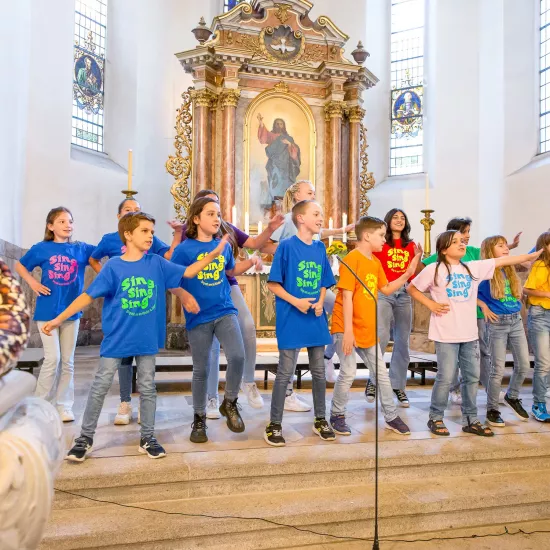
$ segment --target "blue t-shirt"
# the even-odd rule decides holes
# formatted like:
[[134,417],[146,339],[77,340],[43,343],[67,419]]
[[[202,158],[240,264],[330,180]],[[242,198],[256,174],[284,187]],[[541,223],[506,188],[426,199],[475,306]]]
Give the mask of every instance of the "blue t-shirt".
[[505,294],[503,299],[496,299],[492,297],[490,289],[490,280],[485,280],[480,283],[478,291],[478,298],[485,303],[494,314],[499,315],[503,315],[516,313],[521,310],[521,301],[517,300],[512,294],[510,284],[508,279],[505,279]]
[[[37,297],[34,321],[48,321],[53,319],[65,310],[83,291],[85,269],[95,246],[80,242],[58,243],[51,241],[42,241],[32,246],[30,250],[20,259],[20,263],[30,272],[37,267],[42,268],[41,284],[51,289],[51,295],[41,295]],[[67,319],[72,321],[80,318],[83,314],[80,312]]]
[[180,266],[174,265],[158,255],[150,254],[137,261],[126,261],[118,257],[109,260],[86,291],[89,296],[95,299],[105,297],[102,313],[102,327],[104,335],[100,350],[100,356],[112,358],[122,358],[131,356],[154,355],[164,346],[166,334],[166,290],[173,288],[178,288],[183,272]]
[[[112,258],[120,256],[125,253],[126,247],[121,240],[118,232],[112,232],[104,235],[98,245],[93,252],[91,256],[93,259],[100,260],[104,257]],[[155,236],[153,236],[153,243],[148,253],[156,254],[163,257],[164,255],[170,248],[167,244]]]
[[[316,241],[309,245],[300,240],[296,235],[280,242],[272,262],[269,278],[270,282],[279,282],[289,294],[298,298],[314,298],[313,304],[319,300],[321,288],[328,288],[336,284],[323,243]],[[328,345],[331,341],[326,314],[317,317],[311,308],[306,315],[285,300],[276,297],[276,334],[279,349],[298,349],[304,347],[323,346]]]
[[[198,325],[210,322],[228,314],[239,314],[231,299],[230,286],[224,270],[231,270],[236,266],[231,247],[228,243],[223,252],[194,278],[183,278],[180,285],[194,296],[200,307],[200,312],[195,314],[184,311],[187,329],[192,329]],[[219,245],[219,240],[213,240],[209,242],[204,242],[193,239],[187,239],[175,248],[171,261],[184,267],[184,270],[191,265],[204,257]]]

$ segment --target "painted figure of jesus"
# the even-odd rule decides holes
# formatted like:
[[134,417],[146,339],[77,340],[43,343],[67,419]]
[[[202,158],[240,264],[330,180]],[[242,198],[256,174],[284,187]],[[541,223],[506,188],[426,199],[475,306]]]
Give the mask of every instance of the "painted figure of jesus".
[[267,145],[265,149],[268,160],[266,165],[269,193],[271,200],[283,197],[288,187],[295,183],[300,171],[301,160],[299,146],[295,144],[294,139],[287,133],[285,121],[280,118],[274,120],[271,132],[265,127],[262,115],[258,113],[257,117],[259,122],[258,134],[258,138],[261,144]]

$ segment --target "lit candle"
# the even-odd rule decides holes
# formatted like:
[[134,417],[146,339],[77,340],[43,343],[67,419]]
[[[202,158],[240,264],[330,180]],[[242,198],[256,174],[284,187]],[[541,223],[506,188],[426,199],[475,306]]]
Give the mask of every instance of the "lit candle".
[[347,235],[346,228],[348,224],[347,223],[347,214],[343,212],[342,216],[343,236],[342,242],[345,244],[346,242],[347,244]]
[[[329,230],[332,230],[333,228],[333,221],[332,217],[330,218],[329,219],[329,227],[328,225]],[[329,236],[329,246],[331,246],[333,241],[333,237],[331,236]]]
[[128,152],[128,191],[132,191],[132,151],[131,148]]
[[236,207],[235,204],[232,208],[232,224],[235,225],[237,224],[237,214]]
[[428,173],[426,173],[425,178],[425,209],[428,210],[429,210],[429,177]]
[[257,227],[257,234],[259,235],[261,234],[263,230],[263,226],[261,221],[259,221]]
[[245,212],[245,225],[244,232],[247,234],[249,234],[249,213],[247,212]]

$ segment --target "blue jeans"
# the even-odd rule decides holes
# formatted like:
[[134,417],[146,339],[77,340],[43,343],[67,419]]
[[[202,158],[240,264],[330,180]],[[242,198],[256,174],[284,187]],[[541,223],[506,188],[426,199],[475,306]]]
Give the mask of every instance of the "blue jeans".
[[214,336],[218,339],[224,350],[227,360],[227,365],[225,391],[225,398],[233,402],[238,396],[245,360],[245,351],[240,327],[235,314],[229,314],[209,322],[201,324],[189,330],[188,335],[193,361],[192,392],[194,412],[201,416],[205,415],[207,396],[207,381],[211,363],[211,353]]
[[[82,423],[81,434],[93,439],[105,398],[112,384],[114,375],[121,363],[122,358],[114,358],[100,357],[99,367],[94,378],[87,402]],[[140,395],[141,427],[141,437],[147,439],[153,436],[155,419],[156,406],[155,365],[155,356],[150,354],[145,356],[136,356],[137,370],[137,378]]]
[[[279,362],[275,381],[273,386],[270,418],[271,422],[278,423],[282,422],[285,399],[289,380],[291,381],[295,372],[299,351],[299,349],[284,349],[279,351]],[[325,418],[326,412],[325,393],[326,395],[326,383],[324,361],[324,346],[308,347],[309,365],[312,378],[312,391],[314,410],[315,418]]]
[[479,345],[477,340],[469,342],[461,343],[451,343],[435,342],[437,358],[437,372],[432,394],[429,418],[433,420],[443,420],[445,410],[447,406],[451,384],[458,368],[461,374],[462,412],[462,425],[468,425],[468,418],[471,424],[478,420],[476,400],[479,381],[480,363]]
[[[243,380],[246,383],[253,383],[255,379],[256,355],[256,329],[254,321],[238,285],[231,285],[231,299],[238,312],[237,318],[242,336],[245,353],[245,362]],[[210,358],[211,362],[207,382],[207,394],[209,399],[218,397],[220,344],[217,338],[214,337]]]
[[376,371],[378,367],[378,394],[386,422],[390,422],[398,416],[396,407],[393,398],[392,386],[380,348],[376,345],[369,348],[355,348],[355,352],[346,356],[342,350],[343,333],[337,333],[332,336],[340,362],[340,367],[338,377],[335,383],[331,408],[331,415],[345,415],[349,396],[349,392],[356,374],[357,367],[355,353],[357,352],[369,369],[369,375],[374,384],[376,378]]
[[381,350],[384,354],[390,339],[390,331],[392,319],[394,323],[394,341],[389,372],[389,378],[393,389],[405,390],[410,357],[409,352],[409,343],[412,326],[412,304],[411,299],[404,286],[391,295],[387,296],[379,293],[378,304],[379,326],[379,338]]
[[533,349],[535,361],[533,380],[533,398],[535,403],[545,403],[545,394],[547,390],[548,376],[550,373],[550,310],[544,308],[540,306],[530,306],[528,313],[528,328],[529,336]]
[[133,366],[132,366],[134,357],[133,356],[129,357],[121,358],[121,362],[118,368],[119,388],[121,402],[131,402],[131,393],[133,370]]
[[530,367],[528,345],[522,319],[520,313],[499,315],[496,322],[487,323],[488,339],[490,343],[491,355],[491,368],[487,392],[487,410],[499,410],[499,397],[505,366],[507,345],[510,344],[514,360],[514,368],[507,392],[508,396],[513,399],[517,399],[522,385]]

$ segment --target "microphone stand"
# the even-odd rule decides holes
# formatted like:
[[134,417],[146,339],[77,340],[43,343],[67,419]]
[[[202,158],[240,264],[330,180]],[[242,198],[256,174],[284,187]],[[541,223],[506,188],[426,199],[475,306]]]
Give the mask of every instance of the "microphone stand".
[[378,421],[379,417],[378,386],[378,373],[379,369],[378,360],[378,322],[377,299],[368,287],[343,259],[336,255],[337,260],[348,269],[353,276],[372,298],[375,305],[375,332],[376,342],[375,359],[376,363],[375,372],[375,381],[377,394],[375,400],[375,495],[374,518],[374,535],[373,550],[379,550],[378,519],[378,467],[379,457],[378,448],[379,440]]

